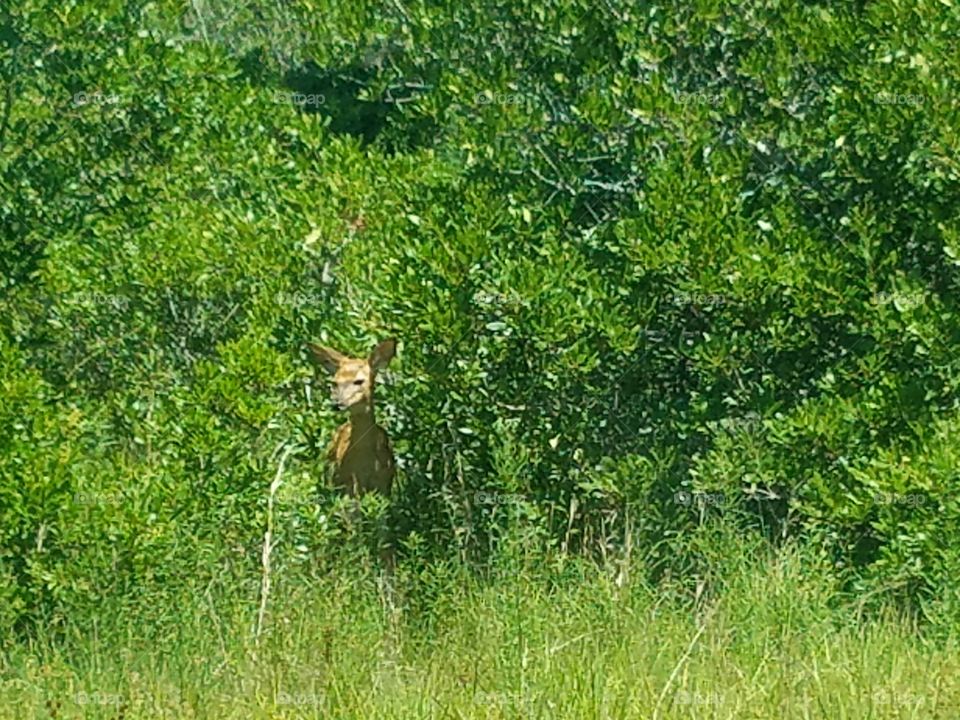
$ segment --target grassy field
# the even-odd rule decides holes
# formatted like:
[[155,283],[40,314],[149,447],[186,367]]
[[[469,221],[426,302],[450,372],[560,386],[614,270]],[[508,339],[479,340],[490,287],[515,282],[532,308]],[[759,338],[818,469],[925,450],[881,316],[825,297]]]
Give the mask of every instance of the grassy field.
[[[960,1],[825,3],[591,0],[341,2],[336,0],[21,0],[0,4],[0,718],[319,718],[960,719],[960,74]],[[330,353],[311,353],[311,342],[360,359],[391,337],[397,355],[377,378],[375,419],[389,435],[395,458],[357,437],[345,463],[370,476],[397,465],[390,496],[366,494],[358,512],[330,486],[327,447],[349,415],[330,406]],[[388,583],[379,576],[376,543],[389,536],[399,565]],[[371,384],[358,375],[364,393],[356,417],[372,417]]]
[[960,710],[960,655],[955,639],[933,637],[896,611],[863,612],[864,603],[837,593],[823,562],[790,548],[775,557],[741,555],[720,571],[697,578],[666,580],[655,589],[635,578],[640,566],[601,572],[581,562],[536,571],[519,564],[481,579],[446,564],[413,578],[400,566],[392,593],[362,561],[351,574],[276,579],[258,637],[259,590],[254,583],[248,596],[220,587],[201,588],[162,609],[147,623],[144,608],[103,612],[94,624],[62,627],[42,644],[18,647],[3,657],[0,714],[4,718],[567,718],[955,718]]

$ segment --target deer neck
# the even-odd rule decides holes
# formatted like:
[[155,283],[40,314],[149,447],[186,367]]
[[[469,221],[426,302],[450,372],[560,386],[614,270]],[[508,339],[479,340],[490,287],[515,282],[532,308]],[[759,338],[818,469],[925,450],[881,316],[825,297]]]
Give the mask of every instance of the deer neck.
[[374,437],[372,431],[376,424],[375,420],[373,403],[372,398],[366,402],[358,405],[350,411],[349,422],[351,429],[351,436],[358,443],[364,441],[371,441]]

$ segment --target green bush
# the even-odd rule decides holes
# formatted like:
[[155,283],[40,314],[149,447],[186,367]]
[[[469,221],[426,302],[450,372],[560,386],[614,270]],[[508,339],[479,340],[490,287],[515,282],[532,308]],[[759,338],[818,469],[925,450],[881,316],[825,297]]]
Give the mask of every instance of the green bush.
[[311,371],[303,342],[316,338],[358,354],[389,334],[401,339],[400,353],[378,392],[379,414],[394,438],[401,469],[391,515],[403,553],[416,564],[453,556],[481,565],[535,547],[611,560],[637,547],[650,554],[653,577],[690,567],[700,552],[683,538],[718,517],[775,542],[799,534],[826,540],[839,574],[851,590],[930,604],[958,567],[957,479],[951,468],[957,397],[958,180],[956,9],[949,4],[829,6],[698,2],[680,8],[563,0],[483,5],[416,2],[379,7],[301,0],[271,9],[256,3],[60,4],[29,0],[0,13],[0,67],[8,92],[0,102],[0,342],[3,370],[0,415],[0,621],[7,624],[92,609],[106,596],[145,597],[204,579],[256,577],[271,481],[287,451],[276,552],[283,567],[335,561],[343,538],[322,483],[322,449],[340,418],[325,409],[326,380]]

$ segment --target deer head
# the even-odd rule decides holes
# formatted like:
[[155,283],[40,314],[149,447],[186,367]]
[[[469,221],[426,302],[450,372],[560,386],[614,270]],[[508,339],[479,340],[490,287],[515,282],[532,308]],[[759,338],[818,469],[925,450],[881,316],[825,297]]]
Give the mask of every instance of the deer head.
[[373,393],[376,373],[386,367],[395,355],[396,347],[396,340],[388,339],[379,343],[366,359],[349,357],[329,347],[308,343],[309,348],[321,366],[333,375],[332,401],[340,410],[348,410],[352,413],[372,411],[373,405]]

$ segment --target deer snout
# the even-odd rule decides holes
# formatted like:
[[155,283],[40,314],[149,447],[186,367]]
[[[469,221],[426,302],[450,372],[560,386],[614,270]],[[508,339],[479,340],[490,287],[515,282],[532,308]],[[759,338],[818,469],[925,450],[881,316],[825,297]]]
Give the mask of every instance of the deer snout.
[[336,411],[340,411],[346,409],[343,397],[338,388],[333,388],[331,392],[330,401],[329,399],[330,409]]
[[361,404],[364,399],[362,393],[356,392],[351,389],[344,390],[343,388],[338,388],[332,394],[331,402],[334,409],[341,411],[348,410],[355,405]]

